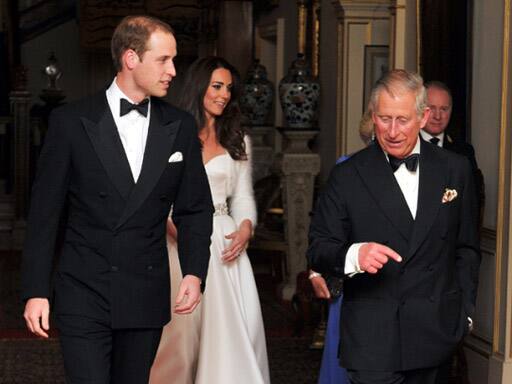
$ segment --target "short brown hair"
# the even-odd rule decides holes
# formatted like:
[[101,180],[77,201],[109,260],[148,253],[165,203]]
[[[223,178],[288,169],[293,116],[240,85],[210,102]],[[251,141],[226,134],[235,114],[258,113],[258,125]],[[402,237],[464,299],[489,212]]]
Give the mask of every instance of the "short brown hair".
[[131,49],[136,52],[141,61],[147,48],[147,42],[154,31],[159,30],[166,32],[174,36],[174,32],[170,25],[154,17],[143,15],[138,16],[128,16],[122,19],[114,31],[111,41],[111,52],[114,66],[117,72],[122,71],[122,56],[126,50]]

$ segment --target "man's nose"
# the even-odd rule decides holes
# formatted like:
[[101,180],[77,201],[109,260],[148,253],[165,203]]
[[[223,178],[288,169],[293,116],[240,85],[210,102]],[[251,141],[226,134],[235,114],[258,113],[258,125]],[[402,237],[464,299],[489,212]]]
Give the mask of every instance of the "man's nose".
[[169,76],[174,77],[176,76],[176,70],[173,62],[170,62],[167,67],[166,70],[166,72]]
[[441,111],[438,109],[434,109],[432,111],[433,113],[433,117],[437,120],[441,119]]
[[393,138],[397,136],[399,132],[398,124],[397,120],[392,120],[388,130],[388,136],[391,138]]

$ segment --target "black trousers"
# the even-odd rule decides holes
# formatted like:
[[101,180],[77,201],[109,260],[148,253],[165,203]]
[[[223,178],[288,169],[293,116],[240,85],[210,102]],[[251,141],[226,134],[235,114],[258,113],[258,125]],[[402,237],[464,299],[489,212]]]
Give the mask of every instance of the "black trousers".
[[62,349],[67,384],[142,384],[148,382],[150,369],[156,354],[161,335],[163,329],[130,329],[112,330],[109,325],[95,319],[80,316],[68,315],[57,315],[56,320],[59,331],[59,336]]
[[438,367],[431,367],[433,368],[428,368],[405,371],[392,372],[372,371],[363,371],[347,370],[347,371],[351,384],[438,384],[437,380],[438,372]]

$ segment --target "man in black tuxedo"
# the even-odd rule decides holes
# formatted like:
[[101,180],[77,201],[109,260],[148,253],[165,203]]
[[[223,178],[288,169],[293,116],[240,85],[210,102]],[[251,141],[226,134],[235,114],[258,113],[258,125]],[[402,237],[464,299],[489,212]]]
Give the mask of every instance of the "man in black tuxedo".
[[481,223],[485,198],[485,192],[483,175],[477,164],[474,149],[471,144],[459,139],[453,137],[446,132],[446,130],[450,122],[452,111],[452,95],[450,90],[447,85],[439,81],[430,81],[425,84],[427,95],[427,104],[431,112],[425,126],[421,129],[420,133],[423,139],[433,144],[464,156],[470,161],[471,167],[474,177],[476,189],[475,190],[477,198],[479,215],[479,223]]
[[435,383],[438,367],[448,359],[468,328],[468,319],[474,312],[480,257],[476,218],[474,185],[469,162],[465,158],[429,144],[419,138],[420,129],[430,116],[421,76],[402,70],[393,70],[380,79],[372,91],[370,103],[377,141],[334,168],[315,210],[310,229],[309,261],[315,271],[345,275],[343,308],[341,312],[340,363],[347,368],[351,383]]
[[[169,274],[165,232],[169,210],[173,205],[173,220],[178,229],[180,263],[185,277],[179,289],[175,313],[190,313],[198,304],[207,273],[213,209],[208,183],[202,162],[196,126],[192,117],[157,98],[165,95],[172,79],[176,75],[173,60],[176,55],[176,42],[170,25],[145,15],[124,18],[112,36],[112,54],[117,75],[109,88],[86,100],[57,109],[52,115],[33,187],[22,270],[22,295],[26,303],[24,317],[31,332],[48,338],[50,297],[59,332],[68,383],[145,383],[158,346],[162,328],[170,319]],[[57,252],[59,257],[54,280],[54,297],[50,287],[52,260]],[[63,246],[55,249],[59,226],[63,212]]]

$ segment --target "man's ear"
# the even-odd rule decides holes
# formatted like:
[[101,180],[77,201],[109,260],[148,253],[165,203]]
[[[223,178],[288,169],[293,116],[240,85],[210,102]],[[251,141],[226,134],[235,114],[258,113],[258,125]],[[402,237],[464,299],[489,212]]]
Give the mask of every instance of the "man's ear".
[[424,110],[423,115],[420,121],[420,128],[424,128],[427,122],[431,112],[431,109],[428,107],[427,106]]
[[127,68],[128,70],[132,70],[137,66],[140,61],[138,54],[133,50],[132,49],[128,49],[123,53],[122,58],[123,66]]

